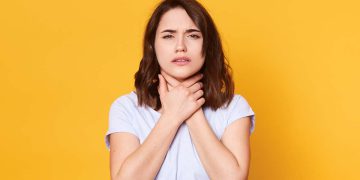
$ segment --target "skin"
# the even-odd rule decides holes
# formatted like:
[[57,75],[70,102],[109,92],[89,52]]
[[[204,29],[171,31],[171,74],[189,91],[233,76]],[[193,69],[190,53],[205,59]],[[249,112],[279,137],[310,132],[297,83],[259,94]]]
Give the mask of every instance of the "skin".
[[[140,144],[136,136],[125,132],[113,133],[110,137],[110,157],[111,179],[154,179],[160,169],[170,145],[178,129],[182,123],[186,123],[202,163],[211,180],[212,179],[230,179],[243,180],[247,179],[250,152],[249,149],[249,139],[250,117],[244,117],[228,126],[225,131],[221,140],[218,140],[208,123],[201,108],[205,101],[203,97],[202,85],[200,81],[202,77],[198,73],[204,63],[204,57],[201,56],[202,38],[194,38],[193,33],[187,33],[186,29],[196,29],[196,27],[184,10],[180,8],[170,10],[164,14],[159,24],[156,36],[155,45],[155,50],[161,69],[160,81],[158,89],[162,106],[160,119],[145,140],[143,144]],[[173,58],[184,55],[191,58],[191,65],[183,66],[178,66],[172,63]],[[165,29],[172,29],[177,31],[172,33],[161,33]],[[168,39],[164,39],[165,34],[170,35]]]
[[[200,70],[204,63],[205,59],[201,52],[202,51],[203,39],[202,34],[191,19],[183,8],[175,8],[168,11],[161,17],[155,37],[155,51],[159,64],[161,68],[161,74],[167,82],[172,78],[180,83],[194,75]],[[177,57],[181,57],[182,56],[186,56],[190,58],[191,62],[184,66],[179,66],[173,63],[172,60]],[[168,89],[171,90],[175,85],[168,84]],[[161,114],[163,111],[163,107],[159,111]],[[202,86],[200,81],[197,86]],[[202,92],[198,92],[199,95]]]
[[[170,10],[163,15],[159,23],[155,38],[155,51],[159,64],[161,68],[161,74],[165,77],[169,76],[175,79],[180,82],[182,82],[196,73],[200,70],[204,63],[205,57],[202,56],[201,52],[203,43],[203,39],[202,34],[188,15],[184,9],[180,8],[177,8]],[[179,57],[181,56],[186,56],[190,58],[191,62],[187,65],[183,66],[179,66],[171,62],[175,57]],[[172,30],[175,32],[166,32],[166,30]],[[192,29],[197,31],[190,32],[188,31]]]
[[[202,33],[197,32],[190,33],[185,31],[189,28],[196,29],[195,25],[183,10],[177,8],[170,10],[164,14],[158,26],[155,43],[155,49],[161,69],[161,75],[159,75],[160,85],[158,89],[162,105],[161,114],[160,118],[141,146],[139,140],[136,136],[129,133],[123,132],[114,133],[110,135],[110,159],[111,179],[154,179],[160,169],[172,141],[182,123],[204,104],[205,100],[201,97],[203,93],[199,82],[201,75],[192,76],[199,71],[204,62],[204,57],[201,58],[202,38],[199,38]],[[190,65],[179,67],[171,62],[174,57],[187,56],[191,58]],[[175,87],[168,85],[164,77],[171,77],[175,78],[177,82],[183,82]],[[165,34],[160,30],[165,29],[171,29],[177,31],[172,33],[166,32],[167,38],[164,39]],[[181,23],[174,23],[174,21],[180,21]],[[199,37],[194,36],[198,33]]]
[[[184,121],[187,125],[193,142],[199,155],[201,161],[206,171],[211,179],[224,179],[245,180],[248,178],[248,174],[250,159],[250,117],[243,117],[229,125],[225,130],[223,136],[219,141],[209,124],[201,107],[199,108],[188,118]],[[173,89],[168,91],[170,92],[179,87],[186,86],[192,82],[197,76],[188,79],[183,82],[180,82],[169,76],[167,76],[168,82],[163,80],[166,78],[160,79],[161,86],[165,87],[164,82]],[[160,96],[169,92],[167,91],[159,91]],[[190,89],[194,88],[194,85],[189,88]]]
[[[195,112],[191,113],[197,103],[194,100],[193,103],[188,109],[183,106],[178,106],[184,97],[190,97],[195,100],[201,98],[204,90],[198,89],[202,87],[202,83],[195,80],[200,80],[198,75],[194,74],[199,71],[204,62],[204,57],[201,56],[202,44],[203,40],[200,34],[195,34],[198,38],[192,38],[191,33],[186,33],[186,29],[197,29],[195,25],[185,11],[181,8],[176,8],[164,14],[159,25],[155,42],[156,52],[161,69],[159,94],[163,107],[159,112],[163,113],[178,110],[177,116],[182,116],[181,121],[186,123],[202,163],[209,176],[213,179],[247,179],[248,173],[250,151],[249,146],[249,139],[250,117],[245,117],[227,127],[221,140],[219,141],[207,121],[202,108],[198,108]],[[190,66],[178,66],[171,63],[172,58],[180,55],[185,55],[190,57],[192,61]],[[175,29],[176,33],[162,33],[165,29]],[[225,164],[218,164],[219,160]],[[217,153],[217,157],[212,155]],[[178,107],[173,109],[171,107]],[[163,39],[168,36],[169,38]]]

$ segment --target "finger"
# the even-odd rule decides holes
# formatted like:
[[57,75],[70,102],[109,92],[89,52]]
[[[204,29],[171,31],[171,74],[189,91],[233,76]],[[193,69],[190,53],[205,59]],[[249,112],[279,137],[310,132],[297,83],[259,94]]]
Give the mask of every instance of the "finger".
[[170,86],[175,87],[179,85],[180,83],[180,82],[171,76],[166,73],[161,73],[167,82]]
[[201,88],[202,90],[203,84],[202,82],[198,82],[194,84],[188,88],[190,91],[190,92],[194,93],[200,90]]
[[197,103],[198,107],[201,107],[205,102],[205,97],[204,99],[203,97],[199,99],[195,102]]
[[174,87],[170,85],[172,84],[168,83],[167,82],[168,91],[171,91]]
[[204,94],[203,90],[199,90],[193,94],[193,97],[197,100],[203,96]]
[[189,87],[191,86],[201,79],[202,79],[203,75],[201,74],[197,74],[187,79],[180,84],[184,85],[185,87]]
[[164,95],[168,92],[168,88],[166,82],[164,78],[161,74],[157,75],[159,76],[159,85],[158,90],[160,95]]

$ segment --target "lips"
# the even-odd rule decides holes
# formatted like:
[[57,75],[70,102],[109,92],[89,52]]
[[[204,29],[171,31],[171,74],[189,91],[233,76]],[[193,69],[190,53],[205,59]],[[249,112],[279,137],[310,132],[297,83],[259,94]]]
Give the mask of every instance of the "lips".
[[189,57],[183,56],[179,57],[177,57],[172,60],[172,62],[190,62],[191,61]]
[[185,56],[180,56],[182,57],[177,57],[172,60],[172,64],[173,63],[179,66],[184,66],[190,63],[191,62],[190,58]]

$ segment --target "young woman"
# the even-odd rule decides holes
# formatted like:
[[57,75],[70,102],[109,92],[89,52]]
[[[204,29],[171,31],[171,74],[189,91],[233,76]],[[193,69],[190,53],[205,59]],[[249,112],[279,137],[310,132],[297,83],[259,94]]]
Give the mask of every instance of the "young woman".
[[136,91],[120,96],[112,103],[109,114],[109,128],[105,137],[106,144],[110,151],[110,172],[112,179],[127,179],[136,180],[155,179],[168,180],[243,179],[247,179],[250,159],[250,134],[254,131],[255,115],[245,98],[238,94],[234,94],[234,86],[231,74],[230,68],[225,59],[219,35],[211,17],[201,4],[194,0],[165,0],[159,4],[148,21],[143,44],[143,56],[138,70],[135,75],[135,83]]

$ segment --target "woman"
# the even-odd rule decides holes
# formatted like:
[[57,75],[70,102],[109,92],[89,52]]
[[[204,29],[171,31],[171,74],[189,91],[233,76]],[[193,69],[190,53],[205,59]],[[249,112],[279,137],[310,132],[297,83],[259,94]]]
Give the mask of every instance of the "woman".
[[240,95],[234,94],[234,86],[229,67],[225,60],[220,38],[212,19],[203,6],[194,0],[165,0],[160,3],[153,13],[146,27],[143,45],[143,56],[138,71],[135,75],[135,83],[136,91],[119,97],[111,105],[109,116],[109,127],[105,138],[107,146],[110,150],[110,170],[112,179],[156,179],[166,180],[239,179],[247,179],[250,159],[250,134],[254,131],[255,116],[253,111],[245,99]]

